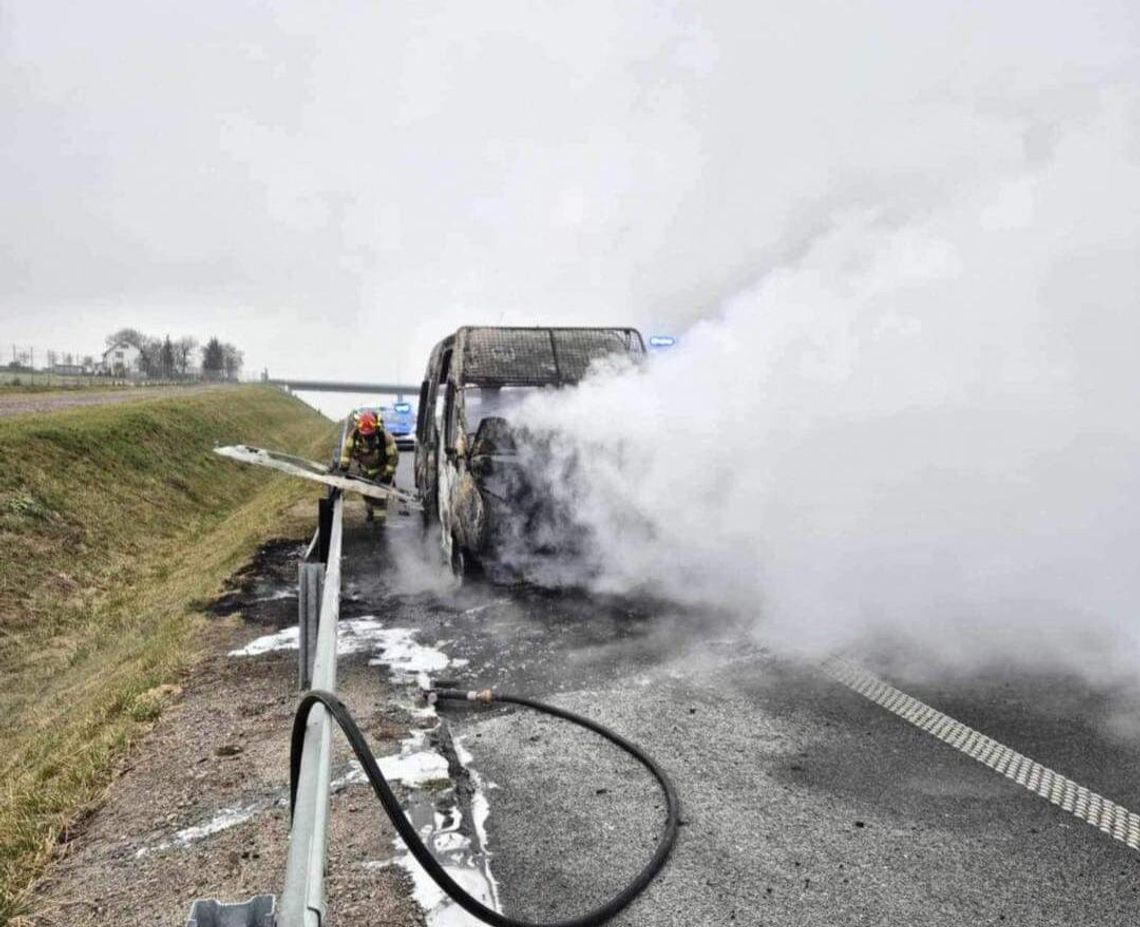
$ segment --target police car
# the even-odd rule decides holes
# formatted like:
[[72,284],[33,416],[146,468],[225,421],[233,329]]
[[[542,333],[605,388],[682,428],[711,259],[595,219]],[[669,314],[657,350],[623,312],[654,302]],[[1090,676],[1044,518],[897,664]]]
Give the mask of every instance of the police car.
[[414,450],[417,421],[417,416],[411,403],[401,400],[390,406],[380,407],[379,412],[384,423],[385,429],[395,437],[399,450]]

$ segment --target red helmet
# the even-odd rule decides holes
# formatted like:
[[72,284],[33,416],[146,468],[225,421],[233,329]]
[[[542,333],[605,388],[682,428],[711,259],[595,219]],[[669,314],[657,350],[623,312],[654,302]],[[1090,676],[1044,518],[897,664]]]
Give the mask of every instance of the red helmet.
[[357,428],[361,435],[368,436],[376,433],[378,426],[378,421],[377,416],[374,412],[366,411],[360,415]]

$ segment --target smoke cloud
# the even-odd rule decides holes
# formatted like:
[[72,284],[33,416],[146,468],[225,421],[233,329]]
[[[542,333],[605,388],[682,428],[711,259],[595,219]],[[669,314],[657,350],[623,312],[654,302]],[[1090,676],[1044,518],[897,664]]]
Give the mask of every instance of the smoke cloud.
[[892,168],[868,174],[844,196],[823,197],[794,256],[774,265],[683,334],[679,346],[638,368],[600,370],[575,390],[538,395],[525,408],[522,424],[553,436],[556,464],[546,480],[590,536],[589,582],[598,590],[647,593],[755,617],[759,635],[784,647],[821,654],[883,638],[912,643],[951,668],[1006,661],[1133,674],[1140,654],[1140,626],[1134,616],[1140,585],[1140,423],[1134,411],[1140,380],[1135,351],[1140,339],[1140,95],[1120,85],[1090,93],[1046,129],[1032,125],[1013,137],[1009,121],[971,134],[972,164],[912,174],[901,186]]
[[219,335],[245,350],[247,371],[316,379],[417,382],[431,346],[458,324],[608,323],[677,330],[707,316],[751,282],[795,260],[843,210],[865,208],[896,216],[946,204],[1001,170],[1018,173],[1029,159],[1047,159],[1060,132],[1095,112],[1098,86],[1137,81],[1140,9],[1133,0],[967,4],[954,0],[770,0],[625,0],[369,3],[318,5],[302,0],[211,0],[190,4],[5,2],[0,9],[0,339],[89,353],[117,328]]
[[527,427],[552,434],[554,489],[586,539],[594,588],[651,593],[754,617],[766,639],[815,652],[910,635],[951,663],[1011,658],[1135,668],[1137,418],[1134,413],[1140,235],[1140,7],[1132,0],[1055,4],[885,0],[701,3],[696,0],[377,4],[320,7],[300,0],[150,6],[9,0],[0,6],[0,320],[4,341],[52,346],[62,331],[83,354],[123,324],[157,332],[215,331],[246,349],[247,368],[297,376],[417,382],[431,345],[459,324],[631,324],[681,335],[680,346],[636,370],[603,370],[577,390],[537,398],[524,414]]

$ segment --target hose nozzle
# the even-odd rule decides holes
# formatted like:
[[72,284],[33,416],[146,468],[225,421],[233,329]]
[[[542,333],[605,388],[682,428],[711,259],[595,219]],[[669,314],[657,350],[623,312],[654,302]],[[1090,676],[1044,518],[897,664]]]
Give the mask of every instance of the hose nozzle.
[[433,680],[425,673],[419,673],[417,679],[420,697],[425,705],[432,706],[437,702],[440,692],[449,692],[456,689],[459,685],[458,681],[441,679]]
[[432,705],[436,700],[465,701],[476,701],[488,704],[494,701],[494,692],[490,688],[479,690],[462,690],[454,688],[434,688],[424,694]]

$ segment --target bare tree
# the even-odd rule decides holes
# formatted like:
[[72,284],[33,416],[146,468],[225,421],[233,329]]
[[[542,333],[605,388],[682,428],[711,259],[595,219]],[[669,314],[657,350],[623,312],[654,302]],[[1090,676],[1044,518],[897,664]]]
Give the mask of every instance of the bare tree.
[[162,375],[162,340],[147,336],[143,336],[142,343],[138,346],[140,350],[140,366],[143,373],[150,377],[157,377]]
[[233,345],[229,343],[225,343],[222,347],[223,355],[223,364],[227,379],[234,380],[238,379],[243,363],[243,353]]
[[169,379],[173,377],[175,372],[175,348],[168,334],[162,342],[160,353],[160,361],[163,379]]
[[174,353],[175,367],[179,375],[184,377],[188,374],[191,364],[191,359],[200,345],[194,337],[184,336],[174,342]]
[[225,358],[223,344],[215,337],[211,337],[202,349],[202,364],[203,372],[207,379],[220,379],[225,368]]
[[108,348],[115,346],[117,344],[126,344],[144,351],[144,346],[148,340],[148,337],[138,330],[133,328],[123,328],[105,337],[105,343]]

